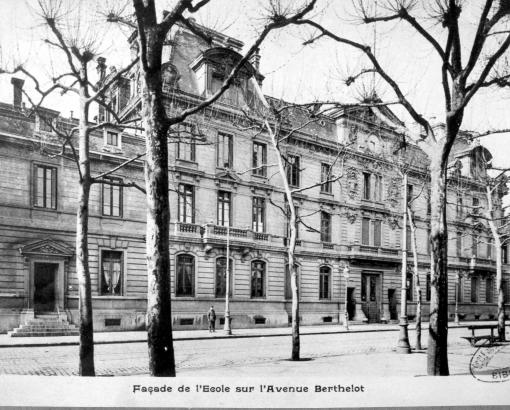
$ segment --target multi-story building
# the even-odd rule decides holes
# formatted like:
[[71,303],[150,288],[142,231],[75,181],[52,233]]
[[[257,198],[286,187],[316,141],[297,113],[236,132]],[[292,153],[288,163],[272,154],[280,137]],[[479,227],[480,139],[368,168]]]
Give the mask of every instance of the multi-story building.
[[[409,145],[403,154],[396,149],[402,140],[400,120],[387,108],[348,108],[309,122],[302,110],[295,111],[286,126],[308,122],[283,143],[289,184],[294,188],[313,187],[294,194],[299,217],[296,259],[302,324],[342,323],[346,309],[350,319],[359,323],[397,321],[400,300],[404,190],[414,199],[412,203],[417,229],[417,248],[425,318],[430,297],[430,263],[427,158],[415,145]],[[230,306],[233,327],[288,325],[291,305],[286,253],[288,230],[282,182],[268,135],[245,126],[246,112],[257,117],[258,86],[264,81],[258,70],[259,55],[255,55],[220,101],[170,131],[171,216],[171,293],[174,328],[205,328],[207,308],[213,303],[220,317],[225,298],[227,241],[230,258]],[[26,117],[22,106],[18,80],[14,79],[14,103],[0,105],[0,331],[9,331],[40,312],[53,311],[73,322],[77,321],[78,298],[74,259],[77,166],[68,156],[56,155],[58,146],[47,121],[70,128],[75,120],[60,118],[59,113],[48,109]],[[144,248],[145,222],[145,201],[143,193],[133,188],[95,184],[91,192],[89,242],[95,330],[140,329],[144,327],[147,289]],[[485,204],[484,189],[485,162],[491,157],[487,150],[462,136],[451,155],[452,169],[448,190],[449,250],[449,299],[452,316],[457,301],[460,314],[467,319],[495,317],[496,311],[495,263],[489,231],[483,223],[474,231],[469,209]],[[243,43],[216,32],[211,46],[184,27],[177,27],[165,48],[164,89],[167,109],[171,112],[193,105],[214,93],[239,57]],[[105,129],[91,136],[92,169],[95,176],[144,151],[142,134],[121,127]],[[140,105],[138,76],[136,68],[107,95],[111,107],[125,119],[135,118]],[[138,159],[108,177],[143,185],[143,162]],[[415,314],[414,280],[409,273],[407,298],[411,317]],[[403,188],[402,168],[408,170],[408,186]],[[507,253],[504,247],[504,277],[508,277]],[[105,61],[101,58],[97,69],[105,70]],[[98,121],[109,115],[101,109]]]

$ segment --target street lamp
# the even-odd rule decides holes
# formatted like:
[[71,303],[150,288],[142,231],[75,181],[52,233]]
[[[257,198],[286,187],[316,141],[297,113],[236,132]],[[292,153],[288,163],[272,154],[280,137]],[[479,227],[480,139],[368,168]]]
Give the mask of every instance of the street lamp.
[[349,331],[349,327],[348,320],[349,322],[348,305],[347,307],[348,301],[348,290],[349,276],[350,272],[349,265],[346,263],[343,270],[343,274],[345,279],[345,290],[344,305],[345,325],[346,330]]
[[397,352],[407,354],[411,351],[409,342],[408,331],[407,306],[407,200],[408,202],[407,193],[407,185],[408,177],[407,172],[403,172],[403,180],[402,189],[404,194],[403,209],[403,219],[402,242],[402,274],[401,281],[402,285],[401,294],[401,312],[399,326],[400,326],[399,337],[397,345]]

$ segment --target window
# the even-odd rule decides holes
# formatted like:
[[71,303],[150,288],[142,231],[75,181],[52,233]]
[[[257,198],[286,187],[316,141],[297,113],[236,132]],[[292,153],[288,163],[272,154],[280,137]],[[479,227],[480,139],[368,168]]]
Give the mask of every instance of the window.
[[258,142],[253,142],[252,165],[252,169],[253,167],[252,174],[254,175],[266,177],[267,153],[267,149],[266,144]]
[[46,117],[47,116],[38,115],[38,121],[39,131],[50,133],[54,132],[53,124],[54,126],[54,118]]
[[106,131],[106,145],[117,147],[120,147],[120,142],[119,133],[114,131]]
[[427,231],[426,244],[427,254],[431,255],[431,230],[429,227]]
[[192,185],[184,184],[179,184],[178,197],[178,218],[179,222],[190,223],[194,223],[194,211],[195,207],[194,204],[194,188]]
[[462,249],[463,251],[463,235],[461,231],[457,231],[456,242],[456,251],[457,257],[461,257],[463,254]]
[[43,165],[34,165],[34,176],[33,203],[35,207],[51,209],[57,209],[57,168]]
[[182,254],[177,256],[176,263],[176,296],[194,296],[195,267],[194,256],[186,254]]
[[251,267],[251,298],[261,298],[265,297],[265,272],[266,266],[265,262],[256,260],[252,262]]
[[458,290],[457,288],[458,294],[458,302],[462,303],[463,301],[464,303],[464,292],[465,282],[464,277],[459,276],[458,283]]
[[193,125],[189,124],[182,124],[182,123],[178,125],[177,132],[177,159],[193,162],[195,161],[196,148],[195,145],[195,131]]
[[426,301],[430,301],[431,297],[431,275],[429,272],[426,276]]
[[479,198],[475,197],[473,197],[472,200],[472,212],[475,216],[476,215],[478,214],[480,210],[479,207]]
[[[286,211],[285,228],[285,232],[286,238],[290,238],[290,208],[287,202],[285,206]],[[299,207],[295,206],[294,205],[295,214],[296,222],[295,220],[296,235],[296,239],[300,238],[299,237]]]
[[252,227],[253,231],[258,232],[265,232],[265,199],[260,197],[254,197],[252,204]]
[[219,132],[217,140],[217,167],[224,168],[232,168],[233,162],[233,136],[225,133]]
[[493,303],[493,299],[494,283],[492,278],[487,278],[486,281],[486,303]]
[[100,295],[113,295],[117,296],[121,295],[123,278],[123,263],[122,252],[118,251],[101,251],[101,284]]
[[363,199],[373,201],[382,201],[382,177],[378,175],[373,174],[364,172],[363,175]]
[[479,291],[478,286],[479,288],[479,282],[478,277],[474,276],[471,279],[471,302],[473,303],[477,303],[478,301],[478,295]]
[[463,217],[463,200],[462,195],[461,193],[457,193],[456,211],[456,215],[458,219],[464,218]]
[[[235,105],[239,104],[239,99],[241,92],[241,87],[240,89],[241,82],[237,78],[230,86],[222,95],[220,98],[220,101],[228,104]],[[219,91],[223,84],[225,77],[221,73],[213,72],[211,78],[211,94],[214,94]]]
[[[332,183],[330,180],[332,176],[331,175],[331,167],[329,164],[323,163],[321,165],[321,182],[323,182],[323,184],[321,186],[321,192],[326,193],[331,193],[332,191]],[[328,182],[324,182],[325,181],[329,181]]]
[[507,264],[508,262],[508,249],[507,245],[503,245],[501,249],[502,249],[502,263]]
[[380,247],[381,245],[381,221],[379,220],[374,220],[373,223],[373,246]]
[[331,216],[328,212],[321,211],[321,242],[327,242],[327,243],[331,242]]
[[[221,257],[216,259],[216,279],[215,298],[224,298],[226,294],[226,264],[227,260],[226,257]],[[230,259],[229,266],[229,296],[232,296],[233,270],[233,261],[234,260]]]
[[295,187],[299,187],[300,183],[300,156],[290,155],[287,158],[287,180],[289,185]]
[[120,184],[123,179],[110,177],[105,177],[107,178],[103,178],[106,182],[102,184],[102,215],[107,216],[122,217],[122,196],[123,192],[121,186],[111,185],[107,182]]
[[380,220],[376,220],[372,221],[368,218],[364,217],[366,218],[362,218],[362,245],[374,246],[381,247],[381,241],[382,237],[381,230],[382,225]]
[[479,239],[477,235],[473,235],[472,237],[472,241],[471,248],[473,258],[478,256],[478,241]]
[[413,301],[413,274],[411,273],[407,273],[406,286],[406,300],[409,301]]
[[406,227],[406,249],[411,255],[412,247],[412,242],[411,238],[412,232],[410,228],[411,227]]
[[492,259],[492,254],[493,240],[492,238],[488,238],[487,241],[487,259]]
[[409,184],[407,186],[407,203],[410,208],[413,209],[413,198],[414,200],[413,191],[413,185]]
[[362,245],[369,245],[370,243],[370,219],[368,218],[362,218]]
[[331,299],[331,268],[323,265],[320,269],[319,278],[319,299]]
[[218,191],[217,210],[217,217],[218,225],[223,226],[231,226],[231,193],[226,191]]

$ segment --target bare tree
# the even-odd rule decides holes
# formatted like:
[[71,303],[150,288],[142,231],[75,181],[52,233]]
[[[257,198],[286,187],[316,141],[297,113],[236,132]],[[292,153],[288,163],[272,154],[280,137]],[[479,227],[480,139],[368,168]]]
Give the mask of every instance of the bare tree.
[[169,33],[177,24],[182,24],[194,33],[210,43],[212,39],[209,33],[204,30],[189,17],[209,4],[210,0],[180,0],[158,21],[155,0],[133,0],[134,22],[112,12],[108,17],[108,21],[128,24],[136,30],[140,59],[140,67],[142,83],[142,115],[144,126],[147,152],[145,174],[147,197],[147,237],[148,307],[148,330],[149,368],[152,376],[175,376],[175,363],[172,332],[169,267],[170,269],[169,244],[169,229],[170,215],[168,197],[168,149],[167,144],[169,128],[217,101],[233,82],[239,73],[271,31],[294,24],[302,19],[314,8],[316,0],[307,1],[298,7],[279,7],[280,1],[271,1],[266,23],[257,38],[242,58],[235,63],[219,90],[210,97],[192,107],[177,113],[170,114],[165,110],[161,76],[162,62],[162,49]]
[[[78,170],[78,204],[76,230],[76,268],[79,286],[80,345],[79,352],[79,375],[84,376],[95,376],[92,303],[89,264],[88,239],[89,197],[92,183],[108,183],[104,177],[137,159],[131,159],[109,171],[93,177],[91,172],[90,157],[90,136],[96,130],[100,130],[105,124],[92,124],[89,119],[91,106],[95,103],[103,104],[103,98],[107,89],[135,64],[135,60],[102,83],[92,84],[89,75],[89,67],[93,60],[100,42],[98,38],[80,35],[78,28],[69,30],[68,19],[72,13],[65,9],[62,2],[53,0],[39,0],[38,5],[40,15],[49,31],[51,37],[43,41],[61,52],[64,59],[63,70],[52,78],[53,85],[46,89],[42,88],[38,79],[25,66],[18,66],[12,71],[22,73],[32,80],[39,98],[37,102],[24,91],[31,104],[30,112],[43,113],[42,104],[49,95],[55,91],[59,91],[63,94],[70,93],[77,96],[79,101],[78,125],[67,129],[41,114],[41,121],[46,122],[61,143],[61,150],[57,155],[74,160]],[[71,152],[71,157],[67,157],[67,147]],[[133,182],[124,186],[137,186]],[[73,146],[77,138],[78,147]]]
[[[460,19],[466,8],[476,9],[477,5],[457,0],[438,0],[431,4],[409,0],[387,0],[381,3],[382,14],[365,0],[359,0],[357,4],[363,24],[400,21],[411,26],[440,59],[437,68],[442,80],[438,85],[444,97],[444,129],[439,132],[425,116],[417,110],[402,88],[402,82],[387,72],[369,46],[335,33],[315,21],[306,19],[298,23],[314,28],[317,33],[305,43],[311,43],[325,37],[358,50],[369,60],[371,66],[352,78],[356,79],[367,73],[375,73],[383,79],[415,122],[420,125],[422,131],[417,138],[430,159],[431,186],[431,244],[432,250],[430,315],[427,360],[427,371],[429,375],[449,375],[447,348],[448,329],[447,266],[448,237],[446,226],[446,185],[448,158],[461,128],[465,110],[475,95],[483,88],[508,84],[509,73],[497,69],[497,63],[502,60],[510,45],[510,34],[508,28],[508,17],[510,13],[510,3],[505,0],[485,0],[480,10],[474,40],[460,31]],[[428,30],[424,22],[432,18],[439,23]],[[467,57],[464,61],[462,52],[468,49]],[[442,46],[440,38],[446,39]]]

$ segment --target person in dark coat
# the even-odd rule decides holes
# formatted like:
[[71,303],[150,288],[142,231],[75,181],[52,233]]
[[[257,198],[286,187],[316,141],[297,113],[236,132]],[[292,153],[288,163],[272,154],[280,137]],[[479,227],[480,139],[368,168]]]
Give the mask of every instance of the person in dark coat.
[[215,328],[216,314],[214,309],[213,306],[211,306],[208,312],[209,331],[210,332],[215,332]]

